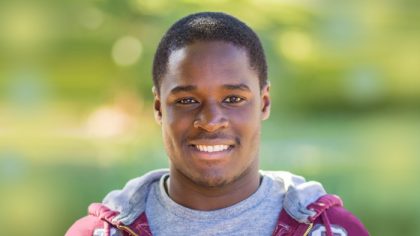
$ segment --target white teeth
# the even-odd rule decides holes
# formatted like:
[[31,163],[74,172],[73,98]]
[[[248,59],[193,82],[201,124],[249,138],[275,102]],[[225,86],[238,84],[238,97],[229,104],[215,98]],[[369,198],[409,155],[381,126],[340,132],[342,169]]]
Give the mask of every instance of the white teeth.
[[199,145],[195,145],[195,146],[199,151],[208,152],[217,152],[226,150],[230,147],[227,145],[217,145],[211,146]]

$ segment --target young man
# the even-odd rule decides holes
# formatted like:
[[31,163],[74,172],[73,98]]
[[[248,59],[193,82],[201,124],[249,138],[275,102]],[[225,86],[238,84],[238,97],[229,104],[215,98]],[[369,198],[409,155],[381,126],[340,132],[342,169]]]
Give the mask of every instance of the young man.
[[101,203],[94,203],[89,208],[89,215],[77,221],[67,232],[66,236],[115,235],[312,235],[363,236],[368,234],[360,221],[343,208],[338,197],[326,194],[321,185],[314,182],[305,182],[303,178],[286,172],[264,172],[259,170],[259,149],[261,122],[269,117],[271,104],[267,79],[267,66],[262,46],[256,34],[240,20],[226,14],[209,12],[190,15],[176,22],[163,37],[156,52],[153,66],[154,96],[154,107],[156,120],[161,126],[165,149],[170,160],[170,169],[153,171],[130,181],[123,189],[110,192]]

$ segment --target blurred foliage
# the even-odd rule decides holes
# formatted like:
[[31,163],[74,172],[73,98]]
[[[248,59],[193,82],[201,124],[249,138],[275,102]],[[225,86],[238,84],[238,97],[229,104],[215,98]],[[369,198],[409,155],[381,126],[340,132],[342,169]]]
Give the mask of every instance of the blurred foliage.
[[328,191],[342,196],[347,207],[361,218],[373,235],[419,235],[420,199],[419,181],[420,142],[420,18],[418,1],[410,0],[367,1],[299,0],[181,0],[103,0],[27,1],[0,1],[0,210],[0,226],[3,235],[62,235],[76,219],[86,214],[88,203],[100,201],[110,189],[121,188],[127,180],[152,169],[168,166],[162,146],[159,127],[154,123],[151,104],[151,65],[154,52],[161,37],[167,28],[179,18],[196,11],[221,11],[229,13],[248,23],[261,37],[267,54],[273,101],[272,118],[264,123],[261,153],[263,169],[288,170],[322,182]]

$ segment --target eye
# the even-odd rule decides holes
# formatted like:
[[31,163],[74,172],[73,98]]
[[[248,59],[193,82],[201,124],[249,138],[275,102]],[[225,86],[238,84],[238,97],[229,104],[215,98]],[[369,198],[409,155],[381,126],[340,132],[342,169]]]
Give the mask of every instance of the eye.
[[182,98],[176,101],[177,104],[186,105],[198,103],[198,101],[197,101],[193,98]]
[[232,95],[234,96],[229,96],[225,98],[223,102],[228,103],[239,103],[245,100],[244,98],[237,96],[236,96]]

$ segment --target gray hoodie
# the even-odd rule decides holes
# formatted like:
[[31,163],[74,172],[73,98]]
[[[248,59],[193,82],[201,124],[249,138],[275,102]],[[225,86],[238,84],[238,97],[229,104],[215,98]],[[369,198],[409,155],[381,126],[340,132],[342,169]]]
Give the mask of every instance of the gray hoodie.
[[[183,234],[176,234],[177,230],[173,226],[178,225],[192,229],[195,223],[202,229],[206,229],[211,230],[211,225],[199,225],[200,221],[194,222],[199,215],[206,215],[213,218],[218,215],[226,216],[229,211],[235,211],[249,207],[249,210],[259,212],[257,208],[266,207],[264,217],[253,217],[253,220],[262,218],[266,224],[267,220],[274,227],[280,211],[283,208],[295,219],[300,222],[308,222],[308,217],[312,216],[316,213],[306,208],[309,204],[313,202],[326,193],[322,186],[319,183],[311,181],[307,183],[303,177],[294,175],[288,172],[278,171],[260,171],[263,177],[263,181],[257,192],[244,201],[239,203],[234,206],[212,212],[201,212],[186,208],[177,204],[170,199],[163,190],[162,177],[169,174],[168,169],[160,169],[148,173],[140,177],[130,180],[122,190],[115,190],[109,193],[102,202],[112,210],[120,212],[112,221],[119,221],[126,225],[131,224],[141,213],[146,212],[152,231],[154,235],[166,235],[161,230],[168,227],[157,227],[163,224],[171,224],[171,235],[187,235],[184,228],[178,230]],[[235,221],[230,222],[226,219],[223,220],[223,228],[229,227],[233,227],[234,222],[242,222],[237,228],[246,230],[248,225],[246,220],[241,220],[240,217],[246,217],[246,214],[240,213]],[[175,217],[181,212],[191,213],[192,218]],[[261,192],[269,193],[272,203],[274,207],[269,205],[270,199],[265,196]],[[210,235],[212,231],[205,232],[201,229],[202,235]],[[258,222],[252,222],[256,224],[246,232],[257,228]],[[207,220],[202,222],[202,224],[212,224]],[[189,224],[182,224],[183,220]],[[265,202],[261,205],[258,201]],[[220,222],[217,229],[220,230]],[[269,233],[273,229],[267,229]],[[259,214],[251,212],[250,214]]]

